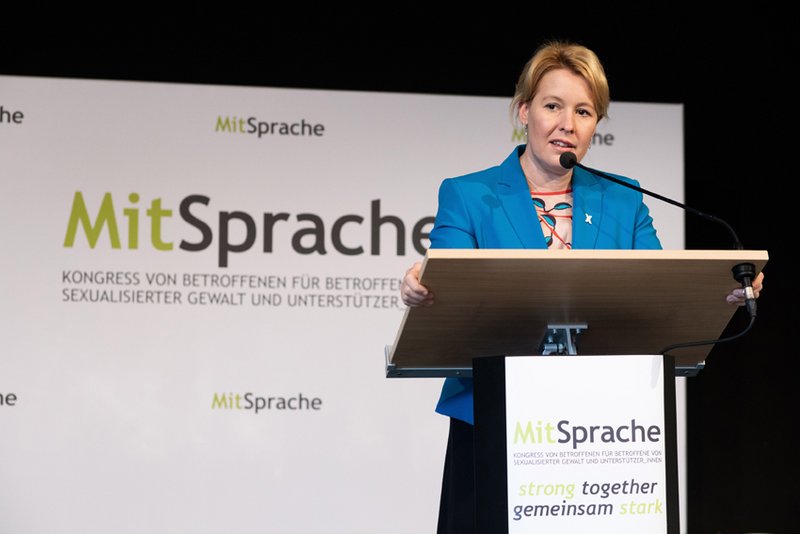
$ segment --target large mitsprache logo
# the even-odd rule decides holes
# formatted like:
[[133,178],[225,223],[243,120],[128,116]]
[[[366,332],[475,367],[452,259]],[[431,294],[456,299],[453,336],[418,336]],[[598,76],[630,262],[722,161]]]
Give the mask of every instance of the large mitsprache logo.
[[[185,227],[190,228],[196,239],[182,238],[177,244],[177,249],[189,252],[203,251],[216,244],[219,267],[227,267],[232,254],[244,253],[258,246],[263,253],[273,253],[285,239],[295,253],[307,255],[314,254],[325,255],[331,250],[349,256],[365,254],[368,248],[371,255],[382,255],[381,237],[385,227],[387,235],[395,235],[394,253],[399,256],[405,256],[407,239],[416,252],[425,254],[428,228],[433,223],[434,217],[424,217],[412,224],[411,231],[407,232],[407,223],[397,216],[383,214],[380,198],[370,201],[369,213],[365,216],[353,213],[341,215],[331,223],[324,220],[320,215],[306,212],[293,215],[286,211],[271,211],[255,215],[239,210],[210,212],[211,197],[198,194],[187,195],[178,203],[177,212],[180,218],[180,227],[173,220],[176,210],[166,206],[161,197],[149,200],[149,207],[140,207],[143,198],[137,193],[129,193],[125,206],[119,211],[112,192],[106,192],[96,208],[91,210],[82,192],[76,191],[73,198],[63,245],[66,249],[75,247],[80,235],[84,237],[90,249],[95,249],[99,243],[107,243],[110,248],[134,250],[144,247],[166,252],[175,250],[175,239],[182,235]],[[350,231],[365,225],[369,227],[369,243],[359,243]],[[148,236],[141,236],[140,230],[149,226]],[[100,240],[104,234],[107,240]]]

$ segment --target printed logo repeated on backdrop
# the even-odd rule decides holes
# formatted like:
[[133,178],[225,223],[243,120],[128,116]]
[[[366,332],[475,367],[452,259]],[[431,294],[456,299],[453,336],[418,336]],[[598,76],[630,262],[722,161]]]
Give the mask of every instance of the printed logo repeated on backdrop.
[[[614,133],[598,131],[592,137],[591,146],[613,146],[615,139]],[[512,142],[516,144],[524,144],[526,141],[526,135],[524,129],[520,128],[513,128],[513,132],[511,138]]]
[[216,120],[215,132],[248,134],[255,135],[259,138],[269,135],[292,136],[301,136],[322,137],[325,133],[325,124],[314,124],[302,119],[298,122],[286,123],[287,122],[264,121],[252,116],[245,118],[226,116],[218,116]]
[[291,397],[271,396],[265,397],[249,392],[243,394],[237,393],[226,393],[214,393],[211,405],[211,410],[252,410],[252,414],[257,414],[261,411],[279,410],[302,411],[306,410],[318,411],[322,409],[322,400],[318,397],[308,397],[301,393]]

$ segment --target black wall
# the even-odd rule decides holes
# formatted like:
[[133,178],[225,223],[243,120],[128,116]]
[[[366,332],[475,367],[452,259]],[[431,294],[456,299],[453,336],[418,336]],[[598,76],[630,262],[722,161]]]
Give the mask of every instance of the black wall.
[[[769,250],[765,290],[759,301],[759,316],[753,331],[742,340],[714,348],[701,375],[689,380],[689,533],[795,532],[793,502],[798,460],[790,435],[797,420],[792,326],[798,294],[788,266],[793,239],[786,237],[797,217],[792,186],[796,172],[791,161],[800,142],[800,90],[790,79],[797,66],[790,44],[796,32],[790,15],[777,8],[731,10],[706,15],[651,6],[628,9],[550,5],[520,5],[514,9],[485,7],[437,17],[426,11],[397,15],[391,5],[387,14],[306,11],[291,18],[245,12],[167,22],[125,20],[90,22],[7,19],[0,34],[0,74],[353,90],[511,96],[519,70],[539,43],[546,38],[572,39],[595,49],[607,68],[613,100],[685,104],[686,203],[726,219],[738,232],[745,248]],[[730,235],[712,224],[687,215],[687,249],[731,248]],[[743,329],[747,317],[739,310],[726,333]]]

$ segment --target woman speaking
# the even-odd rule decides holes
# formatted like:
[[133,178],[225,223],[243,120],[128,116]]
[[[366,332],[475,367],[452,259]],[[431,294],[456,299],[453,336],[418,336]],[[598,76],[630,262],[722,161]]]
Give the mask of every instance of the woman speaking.
[[[661,245],[651,217],[640,192],[597,177],[578,167],[567,169],[560,162],[561,154],[572,153],[580,162],[589,149],[598,122],[606,115],[610,100],[608,83],[602,65],[595,53],[582,45],[551,41],[539,48],[525,66],[519,78],[511,105],[514,118],[526,132],[526,144],[518,146],[500,165],[467,175],[444,180],[440,187],[436,219],[430,235],[431,248],[546,249],[660,249]],[[451,418],[440,505],[438,533],[474,533],[473,396],[472,379],[447,378],[435,411]],[[402,300],[409,306],[428,306],[434,304],[434,294],[419,283],[420,262],[406,271],[401,289]],[[733,304],[744,304],[742,289],[736,289],[727,298]],[[762,274],[752,284],[757,296],[761,288]],[[558,280],[541,280],[541,284],[559,284]],[[635,180],[617,177],[636,185]]]

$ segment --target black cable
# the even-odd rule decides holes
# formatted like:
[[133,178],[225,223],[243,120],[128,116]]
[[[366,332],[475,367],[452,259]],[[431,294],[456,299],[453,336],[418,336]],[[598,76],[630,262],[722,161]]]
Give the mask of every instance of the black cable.
[[708,340],[689,342],[681,343],[670,345],[658,352],[663,355],[667,355],[666,353],[671,350],[688,347],[715,344],[735,340],[745,335],[753,326],[756,318],[756,314],[751,314],[748,326],[742,331],[732,336],[715,340]]

